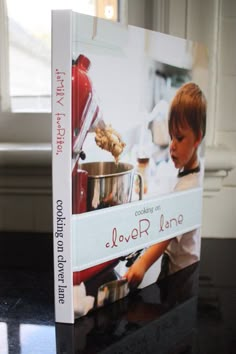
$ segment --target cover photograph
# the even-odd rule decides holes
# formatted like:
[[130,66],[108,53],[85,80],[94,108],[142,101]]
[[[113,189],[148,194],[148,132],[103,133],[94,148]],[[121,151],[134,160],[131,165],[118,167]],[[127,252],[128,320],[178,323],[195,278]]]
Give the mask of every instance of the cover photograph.
[[52,14],[52,81],[53,219],[55,310],[56,322],[71,323],[90,312],[119,300],[136,290],[147,286],[200,260],[202,196],[204,168],[204,140],[206,128],[207,92],[207,72],[208,68],[207,51],[201,44],[140,28],[77,13],[67,10],[54,10]]

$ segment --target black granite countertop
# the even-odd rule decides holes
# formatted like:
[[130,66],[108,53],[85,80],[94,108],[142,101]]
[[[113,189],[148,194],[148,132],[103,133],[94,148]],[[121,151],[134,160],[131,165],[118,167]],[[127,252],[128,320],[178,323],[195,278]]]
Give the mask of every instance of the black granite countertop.
[[[86,354],[101,353],[105,354],[138,353],[195,354],[235,354],[236,322],[236,290],[235,281],[225,274],[236,262],[232,248],[236,246],[236,240],[226,242],[209,240],[204,240],[203,245],[201,262],[191,266],[160,282],[138,291],[122,300],[95,311],[77,320],[74,325],[64,324],[55,324],[54,319],[53,274],[51,265],[46,269],[39,269],[24,267],[13,268],[1,266],[0,274],[0,354],[66,354],[81,353]],[[228,256],[222,266],[216,261],[222,253]]]

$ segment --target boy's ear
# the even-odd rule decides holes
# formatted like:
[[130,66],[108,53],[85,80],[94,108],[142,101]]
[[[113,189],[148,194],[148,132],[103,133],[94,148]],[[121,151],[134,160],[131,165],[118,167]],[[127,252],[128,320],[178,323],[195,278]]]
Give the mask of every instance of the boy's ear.
[[195,148],[199,148],[197,147],[201,144],[202,138],[202,133],[201,131],[198,135],[197,137],[196,135],[195,145],[194,143]]

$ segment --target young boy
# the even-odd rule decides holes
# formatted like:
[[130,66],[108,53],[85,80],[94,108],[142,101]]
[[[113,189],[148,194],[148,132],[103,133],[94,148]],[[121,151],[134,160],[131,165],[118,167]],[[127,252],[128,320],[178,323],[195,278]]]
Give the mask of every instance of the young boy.
[[[174,191],[179,191],[197,187],[202,185],[202,180],[200,170],[200,164],[198,156],[198,148],[205,135],[206,125],[206,100],[204,95],[198,86],[193,83],[187,83],[179,88],[171,104],[168,123],[170,139],[170,155],[176,168],[178,169],[178,181]],[[161,274],[165,273],[165,275],[171,274],[198,261],[200,257],[200,228],[170,239],[156,244],[148,248],[146,252],[131,266],[125,276],[129,283],[130,287],[137,287],[141,282],[146,272],[157,259],[164,253],[163,259],[166,266],[161,270]]]

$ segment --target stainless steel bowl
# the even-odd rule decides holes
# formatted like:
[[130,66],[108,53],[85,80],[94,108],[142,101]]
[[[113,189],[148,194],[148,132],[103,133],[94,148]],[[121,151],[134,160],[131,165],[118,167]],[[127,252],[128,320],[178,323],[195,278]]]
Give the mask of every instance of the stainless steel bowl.
[[83,163],[79,165],[79,169],[87,171],[88,175],[87,202],[87,210],[90,211],[127,203],[131,201],[133,185],[135,170],[134,166],[128,163],[121,162],[117,164],[114,162],[92,162],[88,163]]
[[123,298],[128,295],[129,291],[129,288],[127,279],[120,279],[112,281],[106,283],[99,287],[97,297],[97,306],[100,307],[105,305],[106,304],[112,303]]

